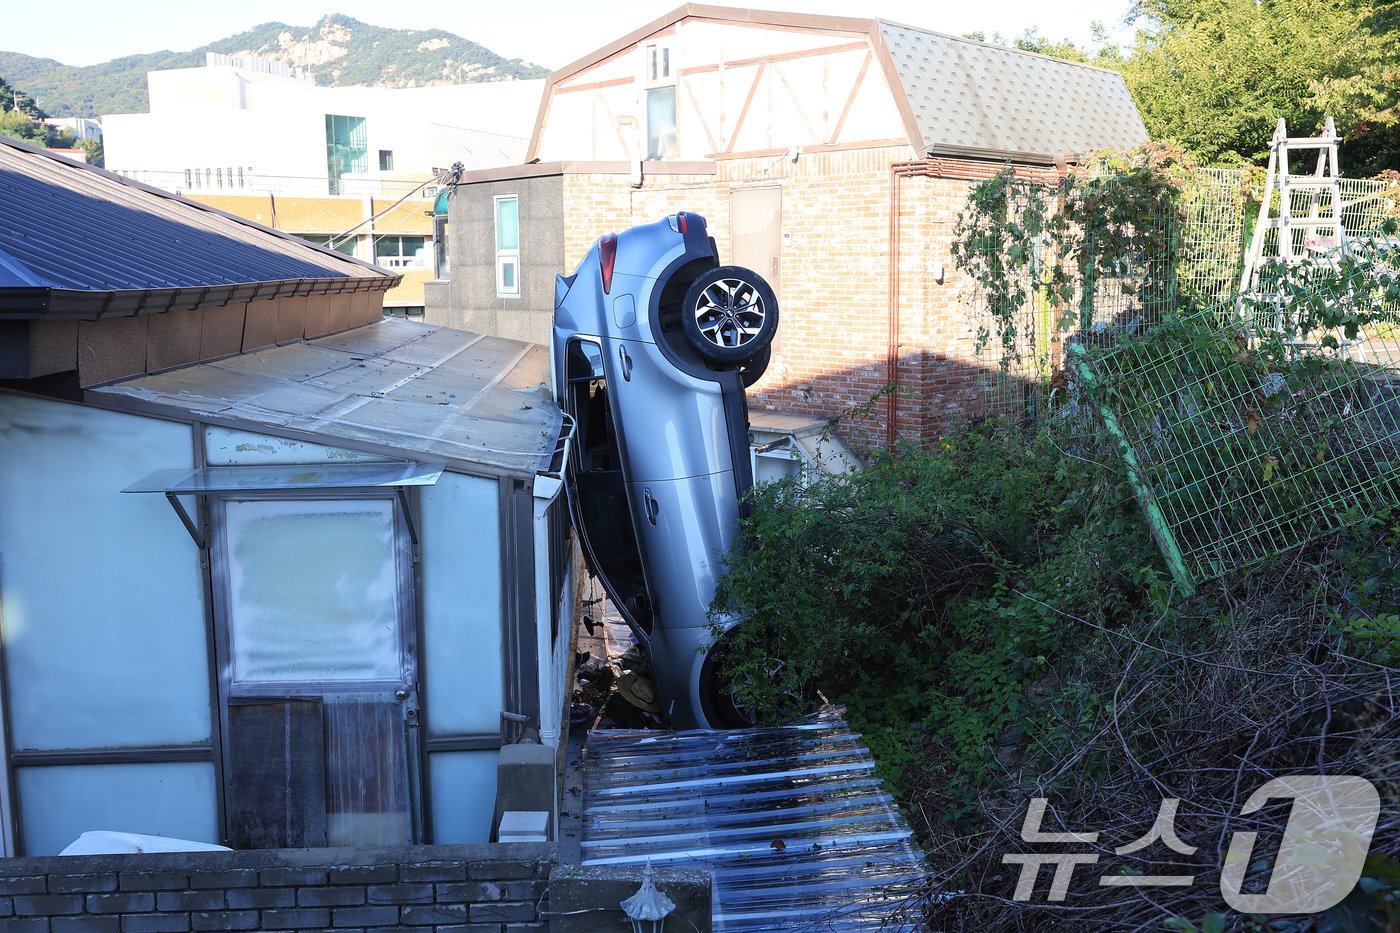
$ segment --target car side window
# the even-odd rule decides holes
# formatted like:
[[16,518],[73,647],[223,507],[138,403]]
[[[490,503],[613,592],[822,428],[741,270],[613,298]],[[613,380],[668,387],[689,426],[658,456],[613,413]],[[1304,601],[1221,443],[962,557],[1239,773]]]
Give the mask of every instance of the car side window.
[[627,618],[647,635],[652,631],[653,609],[646,584],[625,481],[601,347],[595,342],[574,338],[566,347],[566,370],[568,385],[565,401],[577,423],[574,471],[579,523],[596,571]]

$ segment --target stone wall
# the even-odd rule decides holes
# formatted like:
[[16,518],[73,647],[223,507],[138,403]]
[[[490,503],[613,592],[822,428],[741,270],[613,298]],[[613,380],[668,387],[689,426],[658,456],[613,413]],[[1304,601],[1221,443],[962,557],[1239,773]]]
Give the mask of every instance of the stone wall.
[[556,849],[545,844],[484,845],[278,850],[25,858],[0,860],[0,928],[9,933],[181,933],[188,931],[271,931],[324,930],[347,933],[411,930],[440,933],[522,933],[549,929],[543,904]]

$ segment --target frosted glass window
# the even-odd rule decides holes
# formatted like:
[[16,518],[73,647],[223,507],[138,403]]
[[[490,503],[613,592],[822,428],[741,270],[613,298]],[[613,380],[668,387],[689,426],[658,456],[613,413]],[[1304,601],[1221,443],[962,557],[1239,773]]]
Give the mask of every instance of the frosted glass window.
[[198,549],[163,496],[121,494],[124,487],[157,469],[192,465],[193,437],[188,425],[0,392],[0,601],[13,747],[20,750],[79,749],[208,743],[210,736],[209,662],[204,599]]
[[19,768],[17,775],[25,856],[55,855],[86,831],[103,830],[144,834],[219,844],[213,763],[167,763],[157,764],[86,765]]
[[492,480],[447,472],[440,477],[438,485],[421,489],[421,564],[425,644],[422,653],[426,677],[429,735],[499,732],[503,690],[503,665],[501,645],[501,602],[499,484]]
[[211,466],[236,465],[304,464],[313,463],[382,461],[383,457],[357,451],[216,426],[210,426],[205,429],[206,462]]
[[301,500],[228,500],[225,505],[229,627],[234,682],[399,681],[403,676],[399,622],[400,590],[393,499]]
[[489,842],[496,796],[498,751],[484,751],[432,753],[429,758],[433,798],[431,806],[434,844],[464,844]]

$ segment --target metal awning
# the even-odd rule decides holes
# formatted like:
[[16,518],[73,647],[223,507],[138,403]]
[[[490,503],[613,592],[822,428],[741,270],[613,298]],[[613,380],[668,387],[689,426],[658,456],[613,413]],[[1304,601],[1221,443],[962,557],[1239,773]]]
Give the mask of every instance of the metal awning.
[[121,491],[128,493],[204,494],[249,491],[303,490],[436,485],[444,469],[442,464],[427,465],[410,462],[357,462],[313,465],[291,465],[219,466],[157,470]]
[[178,496],[246,492],[335,490],[377,488],[393,488],[404,503],[404,516],[416,544],[417,534],[406,499],[405,487],[436,485],[445,465],[397,461],[318,464],[217,466],[157,470],[123,489],[122,493],[163,493],[198,546],[204,548],[205,542],[199,528],[180,501]]

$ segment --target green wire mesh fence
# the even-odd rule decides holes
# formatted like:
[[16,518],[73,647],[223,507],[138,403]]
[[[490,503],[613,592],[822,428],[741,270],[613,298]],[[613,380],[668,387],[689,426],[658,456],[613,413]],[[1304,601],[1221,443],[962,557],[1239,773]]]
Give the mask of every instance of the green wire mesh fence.
[[[1009,342],[979,338],[978,413],[1020,420],[1045,411],[1049,394],[1062,380],[1065,342],[1087,324],[1099,327],[1134,316],[1155,320],[1188,308],[1204,308],[1233,298],[1238,289],[1246,247],[1259,206],[1250,200],[1248,173],[1231,169],[1195,169],[1182,191],[1179,218],[1153,218],[1171,248],[1142,256],[1119,275],[1089,283],[1077,282],[1074,303],[1081,311],[1069,328],[1061,328],[1041,285],[1043,266],[1037,262],[1007,262],[1006,278],[1018,280],[1019,287],[1010,290],[1014,308],[1003,308],[1007,294],[992,296],[973,288],[963,295],[963,306],[975,331],[983,338],[993,329],[993,319],[1010,313],[1016,321]],[[1342,178],[1343,226],[1351,237],[1363,236],[1396,214],[1400,188],[1380,180]],[[1006,210],[1008,223],[1024,223],[1026,213],[1056,202],[1064,186],[1025,184],[1014,189]],[[1295,214],[1308,212],[1303,189],[1293,192]],[[1273,241],[1266,241],[1265,255],[1278,252]],[[1144,287],[1155,280],[1166,287]]]
[[1400,240],[1374,234],[1294,266],[1267,266],[1255,291],[1206,309],[1194,310],[1147,326],[1110,326],[1069,348],[1086,401],[1101,416],[1175,575],[1187,586],[1257,563],[1343,526],[1352,517],[1400,501]]
[[[983,411],[1016,419],[1040,416],[1057,390],[1066,404],[1055,408],[1084,445],[1105,443],[1122,461],[1173,574],[1185,588],[1296,547],[1345,524],[1349,516],[1400,501],[1400,240],[1373,232],[1396,214],[1396,189],[1381,181],[1342,180],[1344,249],[1310,243],[1309,258],[1297,265],[1265,264],[1247,295],[1238,292],[1245,247],[1258,207],[1248,202],[1244,172],[1201,169],[1183,187],[1175,218],[1162,217],[1161,251],[1147,250],[1096,282],[1073,282],[1074,318],[1066,328],[1045,294],[1035,261],[1007,273],[1024,276],[1015,308],[991,308],[986,295],[970,295],[972,318],[982,336],[1009,312],[1011,340],[981,340]],[[1014,223],[1023,208],[1053,200],[1055,188],[1039,189],[1011,199],[1007,218]]]

